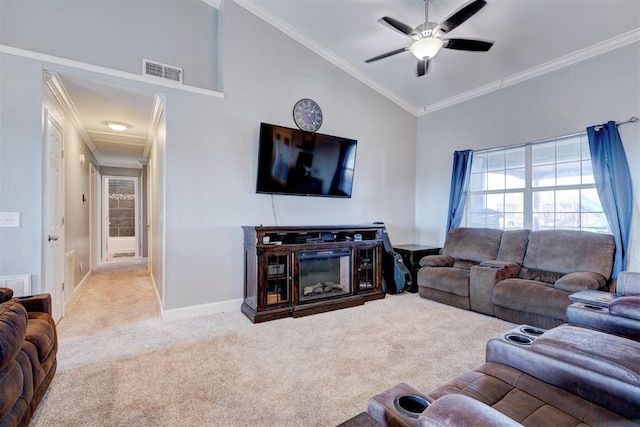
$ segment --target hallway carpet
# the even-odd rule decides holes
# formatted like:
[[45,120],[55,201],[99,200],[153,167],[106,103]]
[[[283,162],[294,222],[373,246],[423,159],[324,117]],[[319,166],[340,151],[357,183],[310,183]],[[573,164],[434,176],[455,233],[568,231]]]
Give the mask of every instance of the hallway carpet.
[[436,303],[412,294],[391,295],[365,305],[296,319],[290,318],[253,325],[239,310],[179,321],[161,322],[155,289],[144,264],[129,261],[100,268],[83,287],[73,305],[59,325],[58,372],[30,424],[36,427],[123,426],[333,426],[365,410],[370,397],[400,382],[406,382],[425,392],[483,363],[486,340],[513,327],[511,323]]

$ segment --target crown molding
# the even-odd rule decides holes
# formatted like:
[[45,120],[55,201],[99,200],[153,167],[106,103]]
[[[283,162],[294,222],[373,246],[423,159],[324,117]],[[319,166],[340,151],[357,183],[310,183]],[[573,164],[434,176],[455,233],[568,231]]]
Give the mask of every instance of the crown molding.
[[72,100],[65,88],[58,74],[54,72],[45,70],[44,73],[46,83],[56,99],[60,104],[71,122],[81,137],[96,159],[99,165],[103,164],[101,157],[93,140],[87,131],[84,123],[81,118],[79,113]]
[[274,27],[311,50],[398,105],[415,116],[419,117],[501,89],[571,65],[618,48],[640,41],[640,28],[628,32],[524,71],[487,84],[455,96],[428,105],[422,108],[417,107],[383,85],[375,81],[343,59],[333,53],[261,6],[253,0],[232,0],[237,4],[241,6]]
[[232,0],[237,4],[301,44],[358,80],[395,103],[417,117],[418,111],[415,106],[405,100],[389,89],[370,78],[364,73],[352,65],[296,29],[252,0]]
[[594,57],[599,55],[640,41],[640,28],[638,28],[610,39],[572,53],[497,81],[488,84],[450,98],[428,105],[419,112],[418,116],[422,116],[438,110],[446,108],[454,105],[525,81]]
[[205,3],[208,4],[218,10],[221,4],[222,0],[201,0]]

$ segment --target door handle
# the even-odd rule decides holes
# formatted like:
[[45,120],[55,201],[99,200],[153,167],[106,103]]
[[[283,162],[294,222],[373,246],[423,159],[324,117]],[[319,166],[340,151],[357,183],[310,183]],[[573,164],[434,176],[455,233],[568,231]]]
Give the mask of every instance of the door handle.
[[48,241],[58,241],[58,236],[53,236],[49,235],[48,237]]

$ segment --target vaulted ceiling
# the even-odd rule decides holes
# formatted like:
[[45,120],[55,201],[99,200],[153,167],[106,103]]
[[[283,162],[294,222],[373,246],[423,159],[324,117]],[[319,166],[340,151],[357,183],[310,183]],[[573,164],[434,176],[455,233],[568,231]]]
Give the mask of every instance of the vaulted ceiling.
[[[443,49],[431,60],[428,75],[421,77],[416,76],[416,58],[408,51],[370,63],[364,61],[383,53],[410,46],[411,41],[409,37],[378,23],[381,17],[388,16],[415,28],[424,22],[424,0],[233,0],[238,4],[287,34],[417,116],[484,94],[627,44],[640,41],[640,0],[487,0],[487,6],[445,36],[449,37],[490,39],[496,42],[488,52],[472,52]],[[149,130],[154,111],[154,94],[139,89],[70,76],[60,76],[62,83],[79,114],[88,138],[101,164],[138,167],[145,162],[145,149],[149,144]],[[429,0],[429,21],[438,23],[466,3],[462,0]],[[132,127],[124,133],[116,133],[106,127],[106,120],[126,122]]]
[[[236,0],[236,2],[290,35],[371,86],[411,112],[418,115],[500,88],[589,57],[640,40],[640,0],[491,0],[476,14],[446,35],[447,37],[488,39],[496,42],[488,52],[471,52],[443,49],[430,61],[429,74],[417,78],[415,57],[408,51],[371,63],[364,63],[369,58],[411,45],[411,38],[378,23],[380,17],[389,16],[413,28],[423,23],[425,15],[425,1],[420,0]],[[429,0],[429,21],[439,23],[463,5],[465,0]]]

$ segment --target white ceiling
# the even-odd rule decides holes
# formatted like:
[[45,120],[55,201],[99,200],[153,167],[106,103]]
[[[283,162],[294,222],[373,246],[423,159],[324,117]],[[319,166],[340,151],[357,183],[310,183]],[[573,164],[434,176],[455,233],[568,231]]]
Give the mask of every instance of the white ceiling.
[[[155,97],[153,92],[111,83],[61,74],[58,77],[77,115],[76,119],[83,129],[82,135],[86,141],[101,165],[108,166],[139,168],[146,163],[145,149],[150,145],[149,133],[153,131],[151,127]],[[122,122],[131,126],[124,132],[115,132],[107,127],[106,121]]]
[[[409,51],[366,65],[365,59],[410,45],[409,38],[378,23],[380,17],[389,16],[414,27],[424,22],[424,2],[420,0],[233,0],[370,86],[415,115],[420,115],[505,86],[626,44],[640,40],[640,0],[487,0],[488,4],[474,16],[449,33],[446,37],[477,38],[494,40],[495,44],[489,52],[468,52],[443,49],[431,62],[428,75],[416,77],[416,60]],[[78,113],[78,118],[85,130],[84,136],[101,164],[108,166],[139,167],[146,162],[144,150],[148,141],[154,106],[154,93],[137,88],[60,74],[60,79]],[[463,4],[464,0],[429,0],[429,21],[440,22]],[[132,125],[129,130],[121,134],[108,130],[105,121],[120,121]]]
[[[446,36],[456,38],[476,38],[493,40],[496,44],[487,52],[470,52],[442,49],[431,62],[428,75],[419,79],[416,75],[416,60],[409,51],[368,64],[365,60],[383,53],[408,46],[410,38],[378,23],[379,17],[390,16],[414,28],[424,22],[424,0],[234,0],[239,4],[300,41],[417,115],[506,85],[640,39],[640,0],[488,0],[485,7]],[[440,22],[464,4],[464,0],[429,0],[429,22]]]

